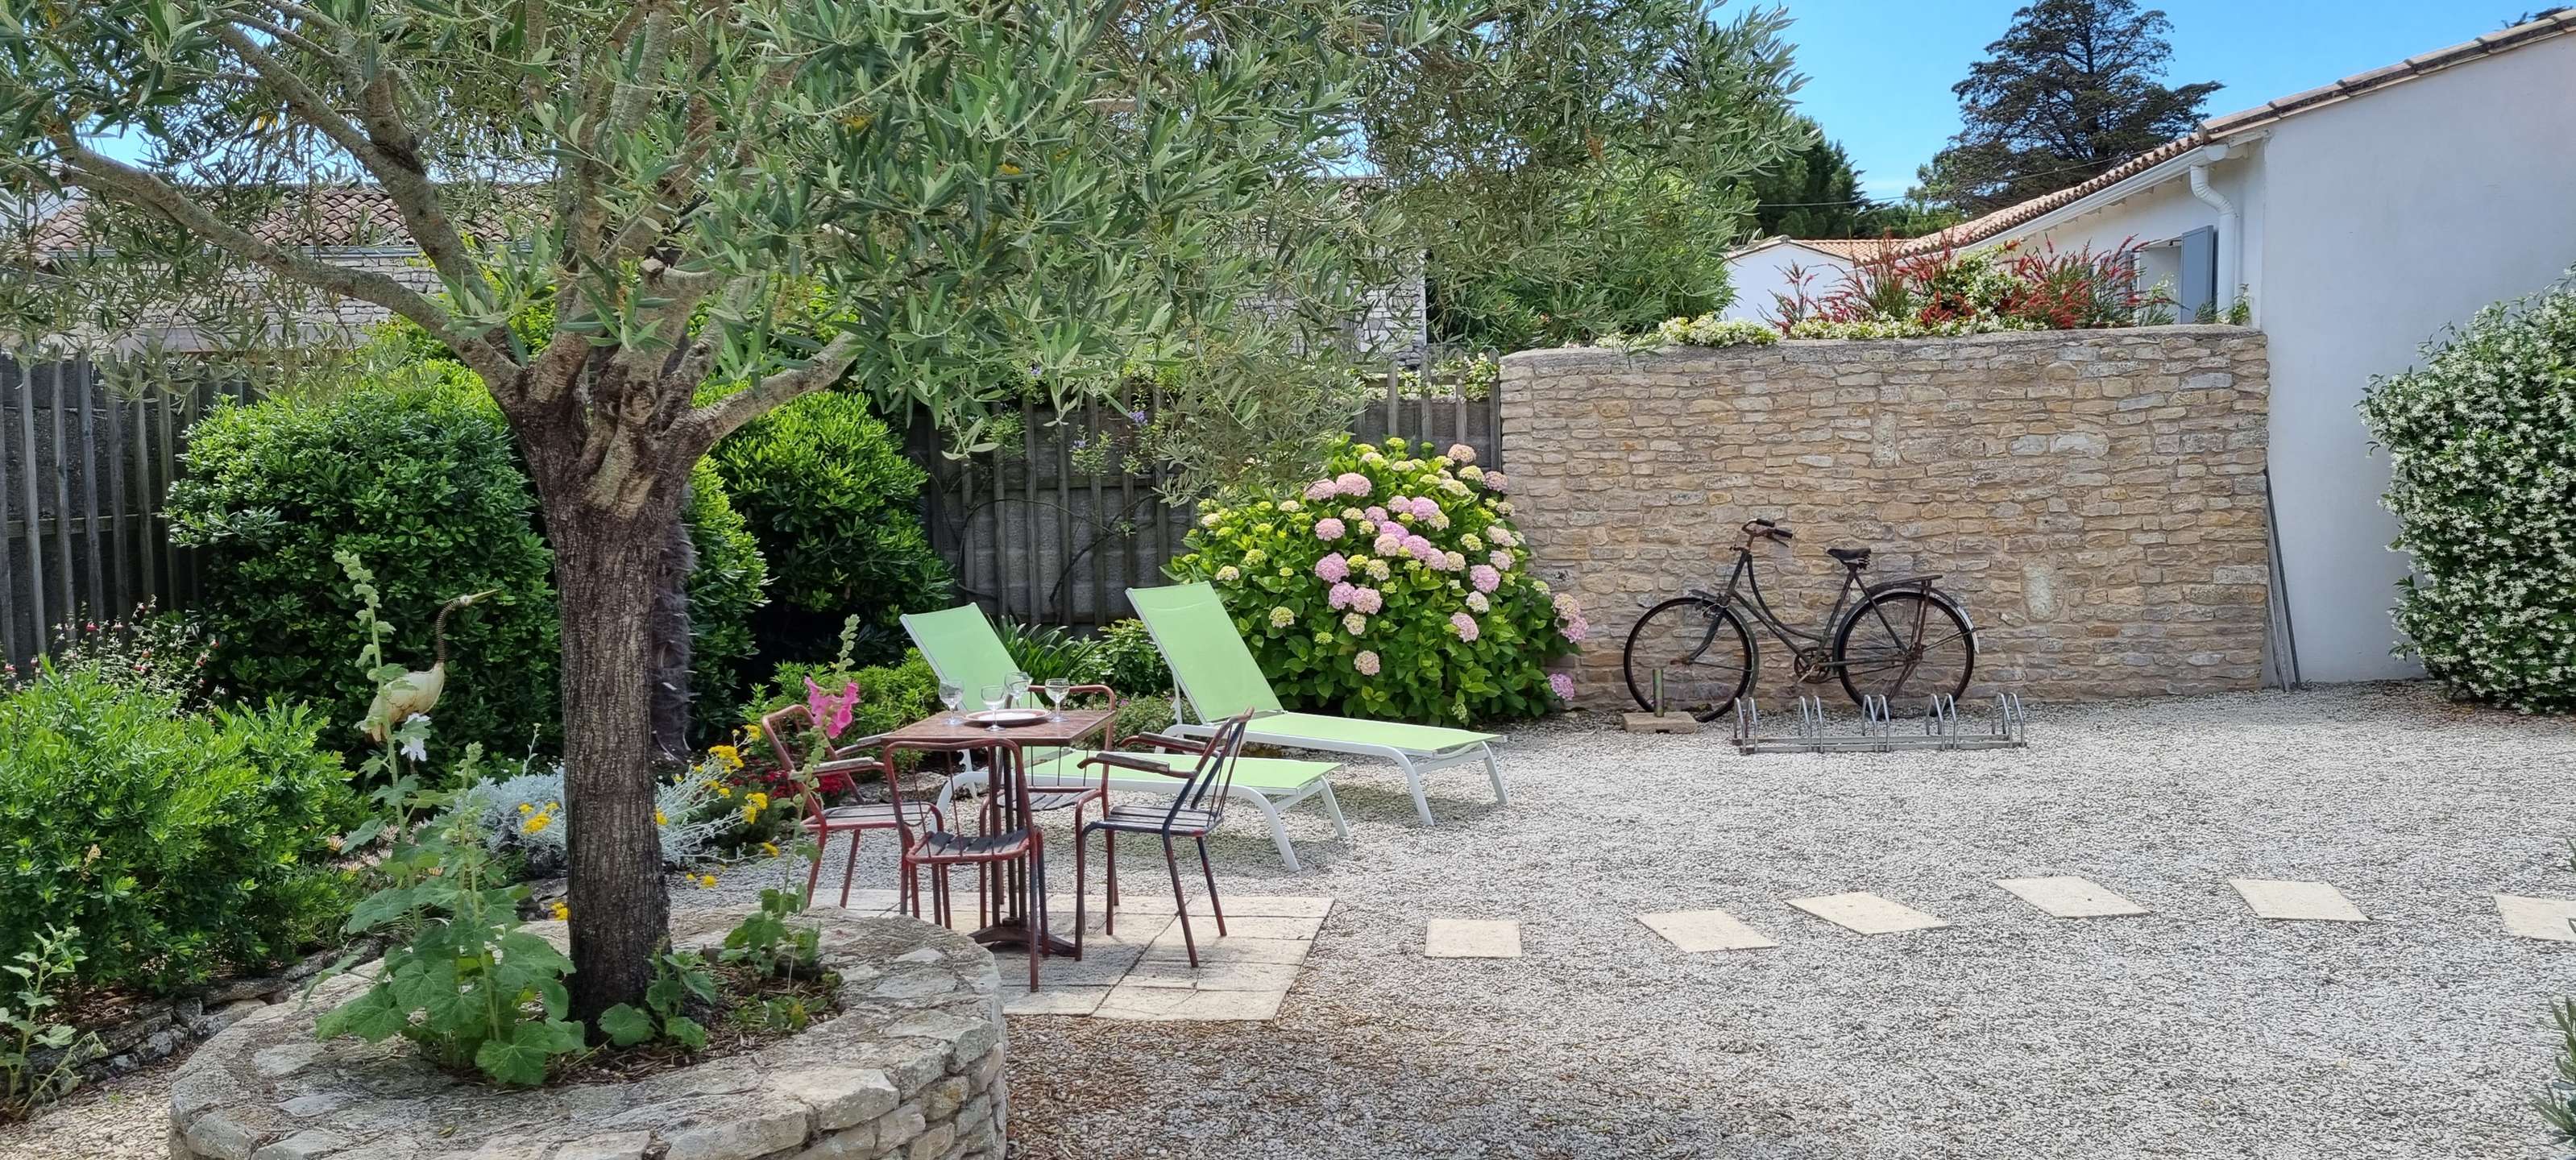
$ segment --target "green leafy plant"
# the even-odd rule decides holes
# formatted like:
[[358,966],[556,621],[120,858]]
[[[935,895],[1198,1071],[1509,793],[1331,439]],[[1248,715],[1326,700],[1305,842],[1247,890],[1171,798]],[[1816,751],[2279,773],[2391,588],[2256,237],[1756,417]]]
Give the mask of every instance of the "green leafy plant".
[[599,1020],[600,1030],[618,1047],[632,1047],[654,1039],[666,1039],[690,1051],[704,1050],[709,1039],[705,1026],[689,1014],[691,999],[704,1006],[717,1005],[722,998],[713,975],[707,971],[704,957],[694,952],[673,952],[666,947],[656,958],[654,978],[645,991],[643,1007],[620,1003],[603,1012]]
[[[145,601],[123,617],[111,620],[85,618],[67,621],[56,628],[44,652],[54,671],[87,671],[112,684],[131,686],[171,697],[186,709],[202,708],[208,697],[225,692],[213,686],[208,671],[219,641],[185,614],[158,611],[154,602]],[[24,673],[13,662],[0,666],[0,685],[12,685],[36,678],[42,670]]]
[[1505,475],[1474,466],[1472,450],[1459,445],[1437,454],[1432,445],[1393,438],[1380,445],[1343,441],[1331,449],[1319,478],[1294,494],[1238,493],[1204,502],[1186,554],[1169,567],[1173,577],[1212,581],[1273,687],[1286,702],[1353,715],[1428,722],[1537,716],[1570,698],[1570,685],[1546,672],[1546,662],[1571,652],[1588,628],[1573,600],[1532,576],[1511,516]]
[[738,963],[760,976],[793,976],[799,972],[812,970],[819,961],[820,925],[797,918],[805,910],[805,899],[800,891],[774,888],[761,891],[759,908],[726,936],[720,958],[725,963]]
[[2576,1143],[2576,1000],[2561,1000],[2553,1008],[2553,1019],[2560,1037],[2555,1060],[2556,1078],[2549,1082],[2536,1105],[2550,1128],[2552,1143]]
[[[860,699],[853,712],[852,736],[866,736],[886,732],[918,720],[938,708],[938,676],[917,650],[907,649],[898,663],[880,666],[852,667],[839,663],[813,664],[792,662],[780,665],[771,678],[741,710],[740,720],[755,726],[763,715],[807,700],[807,681],[835,690],[852,681],[859,685]],[[744,758],[756,765],[756,750],[745,750]]]
[[2394,548],[2412,554],[2413,574],[2401,582],[2394,611],[2401,655],[2413,655],[2456,696],[2531,712],[2576,711],[2576,505],[2576,356],[2576,279],[2530,298],[2491,306],[2424,346],[2416,369],[2375,379],[2359,409],[2376,443],[2389,456],[2390,482],[2382,501],[2399,525]]
[[85,670],[54,673],[0,698],[0,849],[8,852],[0,883],[0,955],[37,947],[49,928],[79,929],[88,952],[82,979],[87,985],[167,988],[199,980],[225,967],[262,965],[298,952],[347,913],[346,876],[332,867],[331,837],[363,813],[342,763],[314,744],[324,721],[300,706],[186,712],[170,695],[115,684]]
[[1075,634],[1067,626],[1043,624],[1004,616],[995,626],[997,635],[1019,671],[1028,675],[1033,682],[1041,683],[1057,677],[1073,678],[1084,672],[1089,654],[1093,651],[1093,642]]
[[[14,962],[0,968],[16,978],[13,1003],[0,1003],[0,1120],[23,1118],[36,1106],[68,1091],[79,1082],[75,1066],[83,1054],[97,1051],[97,1036],[79,1033],[73,1026],[48,1019],[44,1013],[58,1003],[55,993],[62,984],[76,977],[83,958],[75,931],[54,927],[43,932],[34,948],[18,952]],[[39,1065],[36,1057],[51,1052],[51,1062]]]
[[1149,698],[1171,692],[1174,682],[1170,669],[1143,623],[1130,617],[1104,626],[1092,640],[1092,645],[1073,675],[1078,682],[1104,684],[1126,699]]
[[[358,648],[354,599],[333,561],[346,550],[371,561],[382,604],[405,629],[384,642],[388,652],[429,667],[433,613],[458,593],[493,589],[497,595],[447,624],[448,682],[437,713],[441,738],[509,753],[552,744],[560,728],[556,674],[559,656],[550,553],[535,529],[533,491],[514,460],[508,429],[472,376],[449,364],[424,364],[330,393],[301,394],[215,410],[192,429],[183,476],[172,485],[169,504],[173,541],[198,549],[206,587],[192,610],[226,644],[213,665],[219,680],[247,699],[280,696],[311,703],[337,723],[356,724],[377,687],[340,661]],[[328,743],[356,748],[354,735],[335,728]]]
[[[697,704],[721,710],[738,702],[746,681],[745,666],[758,651],[750,620],[767,603],[768,567],[758,541],[744,516],[732,503],[722,475],[712,462],[702,460],[692,476],[690,497],[681,514],[695,547],[696,561],[687,581],[691,634],[691,696]],[[698,712],[691,720],[701,742],[715,739],[727,725],[722,712]]]

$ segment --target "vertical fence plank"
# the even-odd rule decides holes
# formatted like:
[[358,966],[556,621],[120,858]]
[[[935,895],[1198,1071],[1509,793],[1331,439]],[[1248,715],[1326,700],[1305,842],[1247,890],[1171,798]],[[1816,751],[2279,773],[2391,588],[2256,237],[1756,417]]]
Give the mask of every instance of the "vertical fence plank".
[[1037,555],[1042,546],[1037,518],[1039,490],[1037,442],[1028,404],[1024,403],[1020,406],[1022,440],[1023,504],[1021,513],[1022,549],[1016,554],[1023,571],[1024,619],[1033,623],[1043,621],[1044,613],[1039,587]]
[[1072,428],[1067,416],[1060,411],[1053,416],[1052,428],[1054,454],[1051,459],[1057,475],[1058,517],[1057,522],[1059,554],[1050,588],[1053,592],[1058,622],[1063,623],[1077,619],[1072,593],[1077,556],[1073,535],[1070,446],[1069,433]]
[[[15,591],[14,544],[17,535],[11,530],[8,456],[5,447],[0,447],[0,659],[16,662],[32,654],[33,648],[22,654],[18,640]],[[13,360],[0,357],[0,421],[8,418],[11,398],[23,399],[24,368]]]
[[52,454],[56,554],[61,596],[60,615],[67,621],[79,619],[75,558],[71,538],[70,468],[63,412],[67,363],[57,362],[52,365],[52,391],[49,412],[49,431]]
[[[1106,552],[1106,539],[1112,528],[1105,518],[1102,472],[1092,470],[1089,474],[1090,510],[1089,544],[1093,582],[1093,620],[1096,626],[1104,626],[1112,620]],[[1095,397],[1084,405],[1089,449],[1103,458],[1104,466],[1114,461],[1110,447],[1104,443],[1099,405]]]
[[20,488],[24,521],[30,615],[29,621],[36,647],[41,650],[51,625],[46,609],[44,580],[47,573],[41,532],[36,439],[34,425],[34,367],[22,365],[19,380]]
[[[1142,541],[1142,528],[1136,517],[1138,510],[1134,495],[1135,474],[1122,462],[1119,475],[1120,510],[1125,526],[1122,531],[1123,547],[1123,586],[1131,588],[1147,586],[1137,561]],[[1132,391],[1122,392],[1122,414],[1131,415],[1136,409],[1136,398]]]
[[130,550],[130,515],[127,505],[126,471],[123,460],[126,438],[123,417],[123,402],[110,388],[99,392],[106,420],[107,442],[102,458],[107,465],[108,505],[111,520],[112,584],[114,592],[114,608],[121,612],[141,602],[141,595],[134,581],[134,565]]
[[116,609],[109,603],[108,586],[105,581],[101,549],[99,493],[97,485],[97,424],[93,406],[95,387],[94,367],[85,361],[81,365],[78,390],[81,463],[83,533],[89,600],[94,615],[112,614]]
[[[1171,521],[1167,498],[1168,474],[1159,462],[1153,465],[1153,488],[1145,506],[1155,513],[1155,570],[1158,575],[1174,555],[1171,543]],[[1150,387],[1150,414],[1158,417],[1162,411],[1164,400],[1158,382]]]
[[153,483],[150,422],[152,403],[150,394],[139,394],[133,402],[134,420],[130,441],[135,487],[131,500],[136,532],[137,561],[143,597],[165,606],[169,604],[160,569],[153,514]]

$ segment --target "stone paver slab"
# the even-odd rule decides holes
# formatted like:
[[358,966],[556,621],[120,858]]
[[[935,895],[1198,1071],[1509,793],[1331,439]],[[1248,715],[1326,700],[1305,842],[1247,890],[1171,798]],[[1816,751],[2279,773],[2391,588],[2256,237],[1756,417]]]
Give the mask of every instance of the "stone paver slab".
[[1788,900],[1787,905],[1862,934],[1884,934],[1945,927],[1950,924],[1940,918],[1868,892],[1850,892],[1842,894]]
[[2258,916],[2267,919],[2305,921],[2366,922],[2368,918],[2335,887],[2325,882],[2254,879],[2229,879],[2230,883]]
[[1138,964],[1120,980],[1119,986],[1161,987],[1217,991],[1285,991],[1295,985],[1301,964],[1270,964],[1208,961],[1203,958],[1201,965],[1194,968],[1184,959],[1151,961]]
[[1266,1021],[1275,1017],[1286,995],[1285,990],[1261,991],[1190,990],[1124,985],[1114,988],[1093,1013],[1096,1018],[1137,1021]]
[[1426,924],[1425,957],[1444,958],[1519,958],[1522,953],[1519,922],[1509,920],[1476,920],[1432,919]]
[[2146,915],[2147,911],[2119,894],[2081,877],[2069,875],[1998,880],[1996,884],[2050,915],[2061,918],[2112,917]]
[[1334,899],[1327,896],[1242,896],[1224,895],[1220,900],[1230,920],[1237,916],[1254,917],[1324,918],[1330,912]]
[[2498,894],[2494,898],[2507,930],[2516,936],[2551,941],[2576,942],[2576,929],[2571,929],[2571,922],[2576,922],[2576,900],[2526,897]]
[[1023,988],[1016,995],[1006,994],[1003,1009],[1006,1015],[1031,1015],[1076,1017],[1093,1015],[1113,988],[1107,985],[1067,985],[1045,977],[1040,991],[1028,992]]
[[[1198,946],[1198,956],[1202,962],[1224,962],[1258,964],[1295,964],[1304,961],[1313,944],[1305,940],[1226,937],[1201,941]],[[1187,949],[1176,927],[1146,947],[1144,962],[1186,961]]]
[[1685,953],[1773,948],[1780,944],[1722,910],[1704,910],[1645,914],[1635,916],[1646,926]]

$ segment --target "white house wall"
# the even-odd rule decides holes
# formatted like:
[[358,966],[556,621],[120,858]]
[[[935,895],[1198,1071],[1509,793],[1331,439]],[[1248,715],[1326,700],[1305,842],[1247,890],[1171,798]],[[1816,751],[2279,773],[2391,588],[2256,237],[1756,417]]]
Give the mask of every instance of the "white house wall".
[[1792,294],[1790,267],[1797,266],[1812,275],[1808,285],[1810,294],[1823,295],[1839,286],[1850,269],[1850,263],[1836,257],[1790,245],[1774,245],[1728,260],[1729,275],[1734,294],[1731,303],[1720,312],[1721,318],[1763,322],[1775,308],[1776,296]]

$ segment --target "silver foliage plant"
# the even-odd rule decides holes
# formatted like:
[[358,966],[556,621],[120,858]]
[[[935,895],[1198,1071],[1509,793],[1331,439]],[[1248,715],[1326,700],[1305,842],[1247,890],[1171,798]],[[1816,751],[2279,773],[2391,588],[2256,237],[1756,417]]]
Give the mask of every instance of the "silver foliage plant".
[[2576,274],[2531,298],[2492,305],[2422,347],[2419,367],[2375,380],[2360,409],[2377,443],[2390,456],[2391,480],[2383,501],[2401,526],[2394,548],[2412,554],[2414,575],[2402,583],[2394,611],[2399,654],[2416,657],[2458,696],[2534,713],[2576,710]]
[[[473,816],[492,854],[519,852],[525,857],[524,873],[530,878],[556,877],[565,871],[568,827],[561,816],[565,784],[560,764],[476,786],[448,812]],[[718,799],[714,769],[703,767],[691,775],[661,786],[655,795],[661,850],[667,864],[684,868],[713,858],[715,841],[739,820],[731,810],[703,817]],[[545,817],[547,823],[531,828],[531,820]]]

